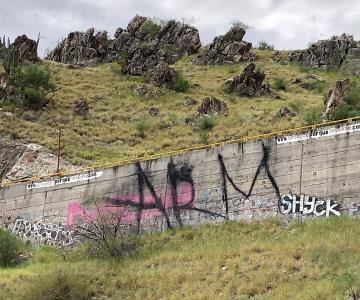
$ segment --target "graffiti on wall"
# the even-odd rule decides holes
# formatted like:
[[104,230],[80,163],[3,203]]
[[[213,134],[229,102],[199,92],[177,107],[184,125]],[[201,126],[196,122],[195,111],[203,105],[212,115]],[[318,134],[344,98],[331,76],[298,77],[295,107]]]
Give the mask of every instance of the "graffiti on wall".
[[259,178],[260,173],[263,169],[266,175],[270,181],[273,189],[277,198],[279,202],[281,198],[279,188],[275,180],[275,179],[271,173],[268,162],[270,153],[270,148],[262,144],[262,151],[263,153],[262,158],[253,177],[249,191],[246,192],[239,187],[230,176],[228,172],[225,164],[222,155],[218,155],[220,166],[222,178],[222,199],[225,204],[226,210],[226,214],[230,213],[229,212],[229,207],[228,186],[228,182],[241,196],[245,200],[249,199],[253,192],[256,183]]
[[[166,184],[166,191],[162,193],[158,192],[139,162],[135,163],[137,182],[137,192],[132,194],[124,195],[119,195],[105,198],[103,204],[99,210],[104,213],[116,213],[122,217],[122,221],[130,223],[135,222],[140,230],[143,222],[151,218],[161,217],[165,219],[166,227],[171,228],[176,225],[183,225],[182,212],[187,211],[194,211],[200,214],[208,215],[225,219],[226,216],[216,212],[197,207],[194,202],[195,196],[195,191],[194,182],[191,173],[193,168],[185,163],[177,168],[171,159],[168,165],[166,178],[163,179]],[[98,210],[87,210],[78,203],[74,202],[68,204],[67,221],[67,226],[73,226],[77,220],[86,221],[97,219],[99,212]]]
[[78,235],[75,231],[66,225],[66,218],[59,217],[51,218],[44,218],[46,217],[39,218],[33,221],[30,221],[24,218],[11,216],[3,217],[0,216],[1,227],[9,231],[21,240],[28,244],[48,245],[57,246],[68,246],[72,245],[77,241]]
[[329,199],[323,200],[314,197],[303,195],[298,196],[296,195],[289,194],[281,197],[281,200],[279,201],[280,213],[284,215],[292,214],[311,215],[318,216],[316,217],[324,216],[328,217],[332,215],[339,216],[341,215],[341,205]]

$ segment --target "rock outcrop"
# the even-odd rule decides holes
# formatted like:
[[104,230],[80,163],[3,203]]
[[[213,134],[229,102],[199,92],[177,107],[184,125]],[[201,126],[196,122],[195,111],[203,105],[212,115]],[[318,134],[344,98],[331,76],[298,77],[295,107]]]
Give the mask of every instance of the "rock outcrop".
[[198,116],[206,114],[209,115],[217,114],[221,114],[225,116],[229,116],[229,110],[225,102],[222,101],[214,97],[207,97],[203,99],[201,104],[198,108],[195,116]]
[[[354,59],[359,59],[360,43],[354,40],[353,36],[344,34],[341,36],[326,40],[321,40],[313,44],[312,43],[308,49],[294,51],[288,56],[287,61],[290,62],[295,62],[315,68],[328,69],[332,67],[340,67],[347,61],[345,69],[352,69],[353,62],[348,62]],[[360,71],[356,68],[357,72]]]
[[259,71],[255,71],[256,67],[254,63],[251,63],[247,66],[246,66],[242,74],[237,76],[232,79],[228,79],[223,86],[225,92],[230,93],[235,93],[243,97],[252,97],[263,96],[268,95],[276,93],[271,90],[269,83],[265,80],[266,76],[263,72]]
[[16,51],[18,55],[20,63],[34,63],[38,60],[37,49],[38,51],[38,46],[37,42],[29,38],[25,35],[21,35],[20,37],[19,35],[11,45]]
[[109,47],[109,43],[106,31],[95,32],[94,28],[90,28],[85,32],[71,32],[53,51],[49,53],[46,59],[67,64],[84,66],[113,60],[112,59],[112,55]]
[[335,87],[332,89],[330,89],[327,100],[326,107],[326,114],[329,114],[331,110],[341,104],[346,102],[346,93],[350,85],[350,80],[348,79],[343,79],[345,80],[340,80],[335,83]]
[[125,53],[125,61],[123,71],[124,73],[134,75],[141,75],[156,67],[160,63],[164,62],[169,64],[174,63],[177,58],[196,53],[201,46],[198,30],[194,27],[172,20],[168,22],[164,27],[158,25],[148,18],[136,15],[127,26],[127,30],[120,29],[116,30],[114,46],[115,50]]
[[242,27],[234,26],[224,35],[216,37],[211,44],[206,47],[204,53],[193,60],[193,63],[201,65],[228,64],[236,63],[242,61],[252,61],[256,58],[250,52],[252,45],[253,44],[243,41],[243,38],[246,32]]
[[153,69],[160,63],[165,62],[169,64],[175,62],[176,59],[185,55],[196,53],[201,46],[198,30],[194,27],[173,20],[162,26],[148,18],[137,15],[131,20],[126,29],[121,28],[117,29],[114,36],[115,40],[109,40],[105,31],[95,33],[93,27],[86,32],[71,32],[47,57],[47,59],[68,64],[77,65],[86,65],[104,62],[111,62],[123,59],[123,72],[127,74],[136,75],[141,75]]

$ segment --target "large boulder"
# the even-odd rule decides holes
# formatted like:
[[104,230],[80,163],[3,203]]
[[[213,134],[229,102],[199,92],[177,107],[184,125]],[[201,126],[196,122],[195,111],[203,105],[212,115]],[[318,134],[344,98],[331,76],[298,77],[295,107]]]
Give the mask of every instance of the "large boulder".
[[215,38],[211,44],[207,46],[203,54],[199,56],[192,61],[196,64],[203,65],[225,64],[229,64],[236,63],[242,61],[247,61],[255,59],[254,55],[250,54],[252,44],[242,40],[246,32],[245,29],[238,26],[233,26],[225,35],[219,36]]
[[230,93],[235,93],[243,97],[252,97],[269,95],[275,93],[271,89],[269,83],[265,80],[266,76],[263,72],[259,71],[255,71],[256,67],[254,63],[250,63],[250,64],[246,66],[242,74],[237,76],[232,79],[227,80],[223,85],[225,92]]
[[336,82],[334,88],[330,89],[327,100],[326,107],[326,114],[329,114],[331,110],[341,104],[346,102],[346,94],[350,86],[350,80],[348,79],[343,79],[345,80],[340,80]]
[[315,68],[328,69],[332,67],[340,67],[346,60],[351,58],[351,53],[358,53],[359,46],[359,42],[354,40],[353,36],[344,34],[341,36],[326,40],[321,40],[317,42],[310,45],[308,49],[302,50],[298,50],[291,52],[287,59],[289,62],[293,62],[298,63],[309,66]]
[[196,116],[206,115],[221,114],[225,116],[229,116],[229,110],[225,102],[222,101],[214,97],[207,97],[203,99],[201,104],[198,108],[196,114]]
[[18,55],[19,61],[22,63],[34,63],[38,60],[37,49],[38,51],[38,46],[37,42],[29,38],[25,35],[22,35],[17,37],[10,47],[13,47],[16,51]]
[[175,70],[171,68],[165,63],[162,63],[155,67],[155,68],[150,74],[150,82],[154,85],[158,87],[172,88],[175,84],[176,80],[176,74]]
[[85,32],[71,32],[53,51],[49,53],[46,59],[67,64],[78,65],[89,65],[103,62],[110,61],[109,56],[109,43],[106,31],[95,32],[94,28],[90,28]]

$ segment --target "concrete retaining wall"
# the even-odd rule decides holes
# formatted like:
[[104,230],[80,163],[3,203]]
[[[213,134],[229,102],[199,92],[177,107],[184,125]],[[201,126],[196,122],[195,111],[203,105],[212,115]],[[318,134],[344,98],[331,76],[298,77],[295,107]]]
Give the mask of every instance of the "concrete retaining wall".
[[126,222],[134,224],[141,230],[161,230],[183,224],[194,225],[211,222],[220,222],[226,219],[234,220],[273,217],[278,215],[286,217],[356,215],[360,213],[360,123],[319,129],[305,134],[224,145],[219,147],[185,153],[175,156],[148,161],[60,178],[53,178],[5,187],[0,190],[0,224],[21,238],[32,243],[71,244],[76,240],[76,233],[72,230],[74,224],[96,218],[98,211],[119,215]]

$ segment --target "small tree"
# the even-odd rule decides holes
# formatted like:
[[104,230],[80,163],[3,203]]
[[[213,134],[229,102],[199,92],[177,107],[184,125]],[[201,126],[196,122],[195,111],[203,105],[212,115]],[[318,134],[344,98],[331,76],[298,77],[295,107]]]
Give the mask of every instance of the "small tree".
[[90,243],[96,246],[91,248],[92,254],[99,255],[106,255],[112,257],[120,257],[136,249],[136,241],[134,233],[138,232],[135,226],[130,223],[124,222],[124,217],[126,210],[125,208],[120,208],[110,204],[104,206],[95,201],[94,205],[96,210],[90,214],[84,210],[83,214],[77,221],[76,230],[82,239],[92,242]]
[[273,44],[269,44],[269,43],[263,40],[261,40],[258,45],[258,48],[261,50],[274,50],[274,46]]
[[24,65],[18,66],[9,78],[9,84],[15,87],[17,93],[24,96],[25,100],[24,104],[30,108],[35,109],[39,109],[46,106],[52,99],[55,93],[58,89],[57,85],[51,80],[51,76],[49,71],[42,67],[34,64],[35,65]]

